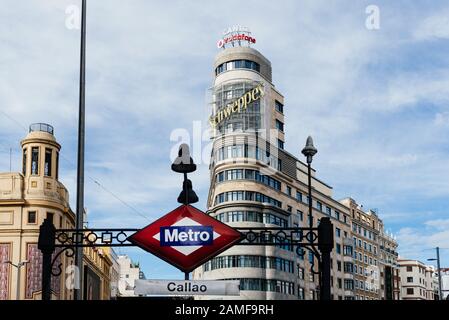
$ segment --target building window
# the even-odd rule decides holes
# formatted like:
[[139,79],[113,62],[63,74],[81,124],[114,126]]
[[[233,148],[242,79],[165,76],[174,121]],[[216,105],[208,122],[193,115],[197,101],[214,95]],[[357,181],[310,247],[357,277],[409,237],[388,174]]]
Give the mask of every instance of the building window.
[[297,201],[302,202],[302,193],[298,191],[296,193],[296,197]]
[[27,154],[27,150],[26,147],[23,151],[23,156],[22,171],[23,175],[26,175],[26,170]]
[[292,207],[288,205],[287,207],[287,211],[291,213],[292,211]]
[[336,233],[336,237],[340,237],[341,235],[341,230],[338,228],[335,229]]
[[277,207],[282,208],[282,203],[279,201],[263,194],[257,192],[249,191],[230,191],[228,192],[221,193],[216,196],[215,203],[217,205],[224,202],[235,201],[243,201],[241,200],[249,201],[253,201],[270,204]]
[[341,271],[341,261],[337,261],[337,271]]
[[326,214],[329,214],[327,215],[331,216],[331,208],[327,206],[326,207]]
[[303,221],[303,212],[299,210],[297,210],[297,213],[300,221]]
[[335,218],[338,220],[340,220],[340,213],[337,211],[335,211]]
[[407,266],[406,269],[407,272],[412,272],[413,271],[413,267],[411,266]]
[[282,132],[284,132],[284,123],[280,121],[277,118],[276,120],[276,129],[277,129]]
[[312,251],[309,251],[309,263],[314,264],[314,255]]
[[279,113],[283,113],[283,107],[284,107],[279,101],[275,100],[275,107],[276,111],[281,112]]
[[302,280],[304,280],[304,268],[303,268],[298,265],[297,266],[298,274],[298,278]]
[[235,69],[248,69],[260,72],[260,65],[257,63],[253,61],[247,60],[235,60],[227,62],[226,62],[218,66],[215,70],[215,74],[218,75],[223,72]]
[[55,178],[58,179],[59,163],[59,152],[56,152],[56,166],[55,170],[56,168],[56,173]]
[[299,251],[298,249],[297,254],[300,260],[304,260],[305,250],[303,248],[299,248]]
[[354,269],[353,267],[353,263],[351,262],[344,262],[344,272],[347,273],[353,273]]
[[45,156],[44,171],[44,175],[47,176],[51,176],[52,166],[51,167],[52,161],[52,149],[46,148],[45,151]]
[[39,166],[39,148],[37,147],[32,147],[31,162],[31,174],[36,175],[38,174]]
[[36,211],[29,211],[28,214],[28,223],[31,224],[35,224],[37,219]]
[[291,196],[292,190],[290,186],[286,186],[286,194],[289,196]]
[[316,206],[319,211],[322,211],[322,204],[318,201],[317,200]]
[[344,279],[344,289],[347,290],[354,290],[354,281],[351,279]]
[[[409,283],[413,282],[413,277],[407,277],[407,282]],[[421,280],[421,279],[420,278],[420,280]]]
[[304,288],[303,288],[299,286],[298,287],[298,298],[299,300],[303,300],[305,299],[304,294]]
[[277,140],[278,148],[283,150],[284,148],[284,141],[283,141],[279,139]]
[[352,256],[353,254],[353,248],[352,246],[344,245],[343,248],[344,255],[348,256]]
[[336,244],[336,252],[337,254],[341,254],[341,245],[340,244]]
[[406,293],[407,291],[407,295],[413,295],[414,293],[414,288],[407,288]]

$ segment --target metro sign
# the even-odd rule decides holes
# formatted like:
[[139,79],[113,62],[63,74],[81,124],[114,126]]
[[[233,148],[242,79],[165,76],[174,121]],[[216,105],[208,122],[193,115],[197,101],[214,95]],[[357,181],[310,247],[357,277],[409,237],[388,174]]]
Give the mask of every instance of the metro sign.
[[190,272],[200,265],[232,246],[241,239],[241,234],[234,229],[219,221],[190,205],[181,205],[181,206],[139,231],[129,237],[128,240],[134,244],[170,263],[184,272]]

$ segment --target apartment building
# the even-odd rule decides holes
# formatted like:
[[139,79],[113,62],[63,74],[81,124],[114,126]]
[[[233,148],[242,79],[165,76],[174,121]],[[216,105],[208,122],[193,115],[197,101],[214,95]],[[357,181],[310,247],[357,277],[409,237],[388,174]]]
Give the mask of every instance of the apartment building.
[[435,269],[433,266],[429,266],[417,260],[399,259],[398,262],[400,268],[401,288],[401,300],[435,300],[435,291],[437,288],[438,284],[435,280]]

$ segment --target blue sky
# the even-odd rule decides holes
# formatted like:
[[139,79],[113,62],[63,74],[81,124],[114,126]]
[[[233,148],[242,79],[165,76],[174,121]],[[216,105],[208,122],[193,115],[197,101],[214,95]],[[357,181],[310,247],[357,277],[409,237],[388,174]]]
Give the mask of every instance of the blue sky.
[[[170,152],[176,145],[178,132],[193,134],[194,122],[205,129],[208,114],[207,91],[213,80],[212,62],[217,51],[216,42],[225,28],[237,24],[248,26],[257,40],[255,47],[272,61],[274,84],[285,95],[286,149],[298,157],[307,135],[312,134],[319,151],[313,162],[320,179],[333,186],[336,200],[350,195],[366,208],[377,208],[389,231],[395,234],[400,244],[399,253],[405,257],[423,260],[434,255],[433,246],[449,247],[449,39],[449,7],[446,1],[282,1],[128,1],[88,1],[87,80],[86,105],[86,204],[90,227],[142,227],[175,207],[183,178],[170,171]],[[0,56],[0,171],[9,171],[9,148],[13,147],[13,170],[18,172],[20,163],[19,141],[25,136],[30,122],[45,122],[54,125],[56,138],[62,145],[61,180],[70,190],[72,208],[75,208],[76,156],[78,97],[79,30],[67,28],[67,8],[80,2],[73,0],[6,0],[1,7]],[[121,250],[140,262],[148,278],[179,278],[183,275],[174,268],[137,248]],[[191,178],[201,201],[196,206],[205,209],[209,178],[207,164],[195,157],[199,169]],[[373,4],[380,8],[380,30],[366,29],[366,7]],[[197,155],[207,149],[208,141],[192,142]],[[130,209],[96,184],[94,179],[134,208]],[[442,250],[443,266],[449,266],[449,250]]]

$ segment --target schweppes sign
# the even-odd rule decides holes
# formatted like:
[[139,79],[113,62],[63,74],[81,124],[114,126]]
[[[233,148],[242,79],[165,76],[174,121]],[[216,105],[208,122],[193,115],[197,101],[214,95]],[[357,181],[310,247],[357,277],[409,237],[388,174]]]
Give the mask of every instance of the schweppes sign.
[[240,97],[235,100],[219,110],[217,113],[209,118],[209,121],[212,127],[214,127],[218,124],[225,119],[229,118],[232,114],[241,112],[246,110],[249,104],[260,99],[260,98],[264,96],[264,89],[262,84],[248,91]]

